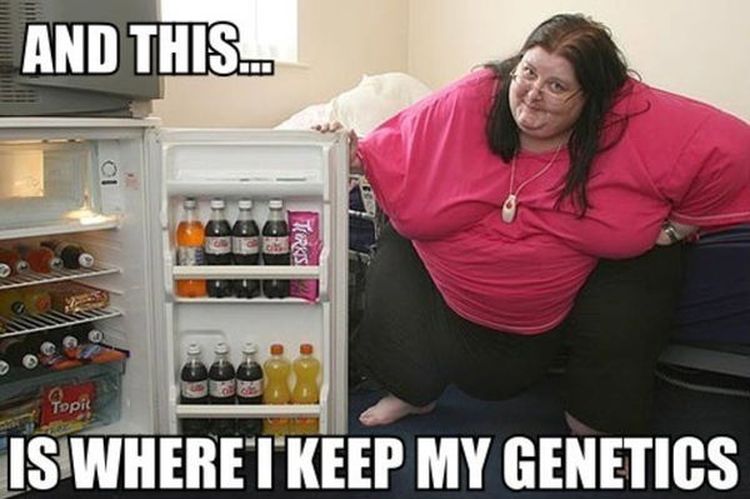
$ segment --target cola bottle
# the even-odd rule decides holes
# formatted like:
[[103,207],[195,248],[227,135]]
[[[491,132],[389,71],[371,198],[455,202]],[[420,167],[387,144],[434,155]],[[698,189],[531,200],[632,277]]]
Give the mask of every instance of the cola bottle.
[[15,336],[0,340],[0,354],[9,365],[11,369],[18,367],[22,367],[28,370],[33,370],[39,365],[39,359],[35,354],[29,351],[29,345],[25,342],[23,337],[19,336]]
[[[237,398],[239,404],[253,405],[254,404],[262,404],[263,392],[263,372],[260,364],[256,361],[255,356],[257,349],[256,344],[248,342],[243,347],[243,361],[238,365],[236,374]],[[254,418],[248,418],[237,420],[237,434],[244,437],[261,434],[262,428],[262,419]]]
[[[236,400],[235,370],[229,359],[229,350],[227,345],[222,342],[218,342],[214,351],[216,356],[214,361],[209,370],[209,399],[211,404],[231,405],[235,404]],[[221,418],[212,420],[211,425],[212,433],[217,436],[229,436],[234,434],[235,421],[232,419]]]
[[[263,243],[263,265],[290,265],[289,231],[287,222],[283,212],[283,201],[273,198],[269,203],[269,216],[262,229]],[[271,279],[262,281],[263,294],[269,298],[283,298],[289,296],[289,280]]]
[[[181,369],[180,378],[180,403],[190,405],[209,404],[208,370],[201,360],[201,347],[193,342],[188,348],[187,353],[188,359]],[[182,433],[185,435],[207,435],[209,432],[209,425],[208,420],[197,418],[186,418],[182,420]]]
[[94,266],[95,260],[92,254],[88,252],[79,244],[67,241],[50,240],[42,242],[41,245],[52,250],[56,256],[62,259],[65,268],[71,269],[90,268]]
[[[219,198],[215,198],[210,201],[210,206],[212,210],[211,217],[204,230],[205,237],[204,242],[204,248],[205,260],[207,265],[231,265],[232,261],[231,246],[231,229],[225,215],[225,201]],[[207,293],[209,297],[218,298],[224,298],[232,295],[231,281],[224,279],[217,280],[206,280]]]
[[[239,210],[238,217],[232,229],[232,252],[235,265],[257,265],[259,262],[260,251],[259,246],[259,229],[251,213],[252,205],[252,201],[248,199],[241,199],[238,203]],[[242,298],[251,298],[260,295],[260,284],[258,280],[246,279],[234,281],[234,291],[236,296]]]

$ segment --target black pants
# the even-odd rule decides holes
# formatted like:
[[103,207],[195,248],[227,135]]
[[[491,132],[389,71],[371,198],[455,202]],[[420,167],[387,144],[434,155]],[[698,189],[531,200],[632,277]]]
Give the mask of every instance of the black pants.
[[565,410],[590,427],[609,433],[643,433],[649,430],[654,366],[667,340],[682,281],[682,246],[656,247],[638,258],[614,261],[602,260],[579,293],[574,309],[560,326],[540,335],[522,335],[499,332],[470,322],[457,315],[446,305],[409,241],[400,236],[389,226],[383,232],[376,257],[367,276],[366,305],[355,353],[363,370],[396,396],[414,405],[424,405],[438,398],[448,384],[455,384],[466,393],[479,399],[496,400],[511,397],[540,379],[563,350],[567,356],[564,387]]

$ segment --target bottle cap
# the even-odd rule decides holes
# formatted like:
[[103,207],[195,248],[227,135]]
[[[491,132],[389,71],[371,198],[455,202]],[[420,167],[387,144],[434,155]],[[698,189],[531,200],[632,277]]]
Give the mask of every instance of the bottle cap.
[[283,201],[278,199],[271,199],[269,202],[269,208],[272,209],[281,209],[283,206]]
[[201,351],[201,347],[197,344],[193,343],[188,346],[187,353],[189,355],[200,355]]
[[80,266],[84,268],[89,268],[93,267],[94,263],[94,258],[91,254],[84,252],[79,255],[78,261]]
[[194,209],[197,205],[196,200],[193,198],[186,198],[183,202],[183,208],[186,209]]
[[100,330],[96,329],[92,329],[87,333],[87,338],[90,343],[94,343],[97,344],[102,342],[104,337],[103,333]]
[[7,361],[1,360],[0,361],[0,376],[5,376],[10,370],[10,366]]
[[247,199],[240,199],[238,203],[238,208],[244,210],[248,210],[252,209],[253,204],[251,200]]
[[35,355],[29,354],[27,354],[23,356],[22,360],[22,364],[26,369],[30,370],[35,369],[38,365],[38,359]]
[[281,355],[284,353],[284,349],[283,345],[279,344],[272,344],[270,347],[270,353],[273,355]]
[[220,354],[226,354],[230,351],[227,344],[223,342],[218,342],[220,343],[217,343],[214,350],[215,354],[219,355]]
[[225,207],[225,202],[223,199],[219,198],[215,198],[210,201],[210,208],[213,209],[224,209]]
[[11,269],[8,265],[4,264],[0,264],[0,278],[5,278],[11,275]]
[[42,343],[40,347],[40,351],[43,355],[47,356],[51,356],[55,354],[56,352],[56,347],[53,343],[49,341],[46,341]]
[[243,354],[254,354],[257,352],[257,348],[256,344],[251,342],[248,342],[244,344],[242,351]]
[[300,345],[300,354],[307,355],[309,355],[313,353],[313,348],[312,344],[306,343],[304,343]]
[[29,266],[30,267],[28,262],[24,260],[18,260],[15,265],[17,274],[18,273],[23,273],[29,270]]
[[49,262],[49,265],[50,269],[56,270],[60,270],[64,268],[64,263],[62,259],[58,257],[52,257]]

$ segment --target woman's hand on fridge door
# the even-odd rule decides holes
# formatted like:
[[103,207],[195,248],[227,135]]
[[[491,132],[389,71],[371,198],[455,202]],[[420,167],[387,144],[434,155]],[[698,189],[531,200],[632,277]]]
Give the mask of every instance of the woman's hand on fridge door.
[[334,122],[316,125],[311,128],[322,133],[332,133],[344,130],[348,136],[349,144],[349,170],[350,174],[355,174],[360,175],[364,173],[363,165],[361,159],[356,155],[357,150],[358,138],[354,130],[346,130],[340,122],[334,120]]

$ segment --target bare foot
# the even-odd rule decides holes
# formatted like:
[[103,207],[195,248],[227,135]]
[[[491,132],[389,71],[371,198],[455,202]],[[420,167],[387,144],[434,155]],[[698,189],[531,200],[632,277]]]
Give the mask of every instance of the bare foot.
[[381,399],[374,405],[362,412],[359,417],[359,421],[365,426],[377,426],[390,424],[408,415],[425,414],[431,412],[435,407],[435,401],[423,407],[414,406],[390,394]]

